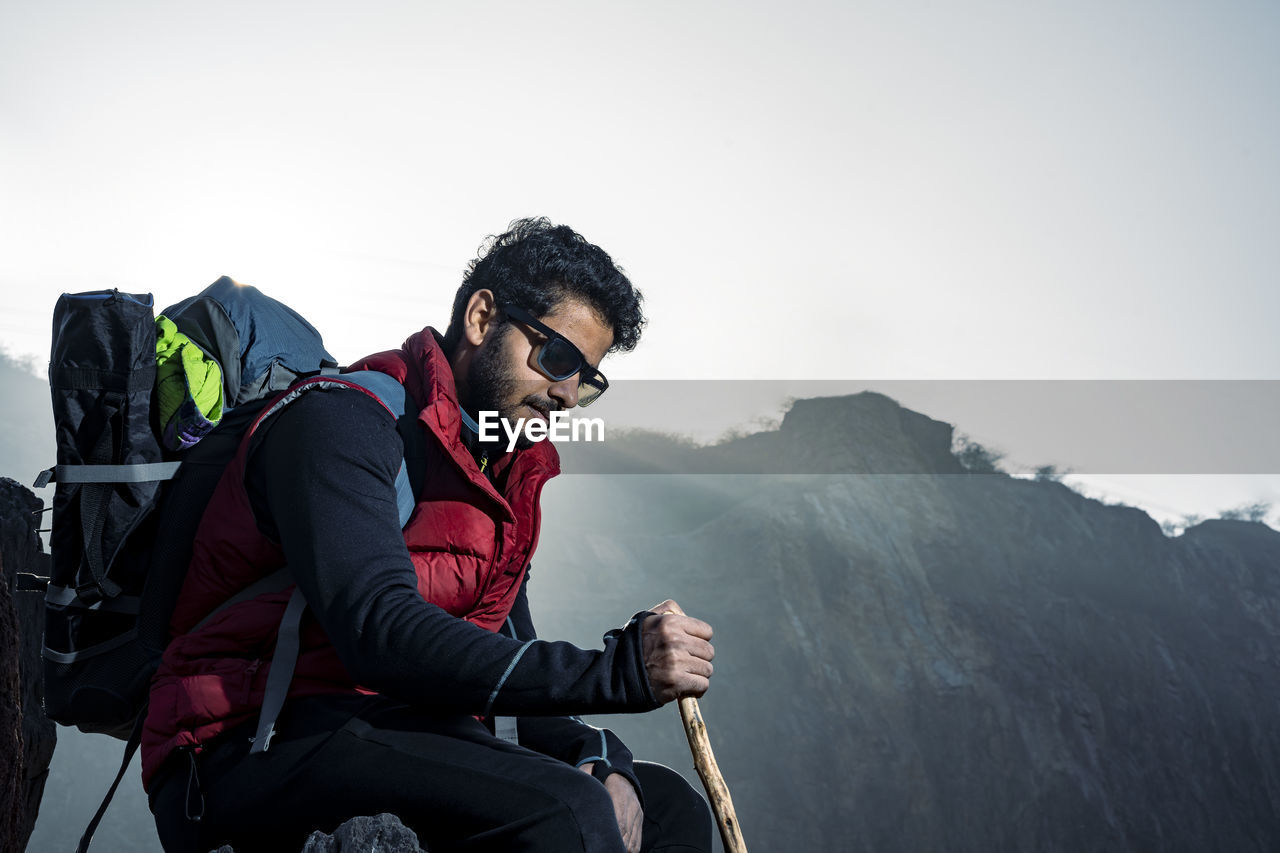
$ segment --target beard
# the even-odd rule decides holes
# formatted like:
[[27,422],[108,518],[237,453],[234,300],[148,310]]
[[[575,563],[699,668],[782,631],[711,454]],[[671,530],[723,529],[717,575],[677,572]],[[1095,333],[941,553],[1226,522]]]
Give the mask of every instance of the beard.
[[[503,341],[512,328],[511,323],[505,323],[477,351],[468,371],[466,390],[459,399],[466,411],[478,418],[480,412],[496,411],[500,417],[515,426],[520,416],[517,412],[521,405],[528,405],[547,413],[561,409],[557,401],[534,394],[522,395],[521,382],[515,379],[504,357]],[[525,449],[533,445],[521,429],[516,444],[516,449]],[[501,441],[505,442],[505,434]]]

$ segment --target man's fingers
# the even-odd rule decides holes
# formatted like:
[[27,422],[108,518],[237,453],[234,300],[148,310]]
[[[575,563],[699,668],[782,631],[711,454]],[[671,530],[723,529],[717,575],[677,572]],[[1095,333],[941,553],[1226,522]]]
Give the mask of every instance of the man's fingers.
[[676,630],[704,640],[711,640],[713,635],[713,629],[708,623],[696,618],[670,612],[655,611],[662,623],[665,630],[672,631]]
[[655,626],[667,654],[677,654],[683,652],[707,660],[714,660],[715,650],[710,641],[710,626],[706,626],[705,637],[691,632],[688,628],[706,624],[686,617],[648,617],[653,620],[664,620]]
[[679,623],[683,626],[686,632],[707,640],[712,639],[712,628],[708,623],[692,617],[688,617],[678,603],[670,598],[650,609],[654,613],[660,615],[670,614],[680,617]]
[[679,615],[684,615],[684,612],[679,605],[674,600],[668,599],[650,609],[654,613],[658,614],[669,613],[673,613]]
[[709,690],[709,678],[692,674],[687,674],[684,678],[680,679],[676,687],[673,698],[678,698],[682,696],[692,696],[698,699]]
[[705,640],[695,639],[690,639],[687,643],[686,650],[693,656],[709,662],[714,659],[715,653],[714,646],[709,642]]
[[699,698],[709,690],[710,678],[685,672],[660,686],[655,685],[654,695],[662,705],[684,696]]
[[713,635],[712,627],[707,623],[693,617],[683,616],[678,618],[680,626],[686,633],[705,640],[710,640]]
[[691,658],[686,666],[685,671],[690,674],[698,676],[705,679],[710,679],[713,674],[714,669],[711,662],[703,659],[695,658]]

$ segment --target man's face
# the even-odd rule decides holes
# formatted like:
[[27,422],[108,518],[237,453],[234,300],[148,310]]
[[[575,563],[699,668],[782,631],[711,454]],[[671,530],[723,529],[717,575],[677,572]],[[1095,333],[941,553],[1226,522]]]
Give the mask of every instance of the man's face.
[[[549,412],[570,409],[578,403],[578,374],[555,383],[539,370],[536,360],[540,347],[547,340],[543,334],[510,318],[489,333],[477,351],[468,371],[464,407],[473,412],[494,411],[513,424],[520,418],[540,418],[545,421]],[[613,341],[612,331],[587,304],[567,297],[539,320],[576,345],[593,367],[598,366]],[[530,445],[522,432],[517,447],[524,448]]]

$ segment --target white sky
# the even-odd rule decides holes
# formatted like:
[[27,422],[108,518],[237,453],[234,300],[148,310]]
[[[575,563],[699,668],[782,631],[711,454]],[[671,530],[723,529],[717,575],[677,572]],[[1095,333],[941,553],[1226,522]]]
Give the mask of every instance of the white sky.
[[[606,363],[610,379],[1280,379],[1280,49],[1280,5],[1265,2],[781,3],[74,2],[11,0],[0,8],[0,346],[44,360],[51,307],[59,292],[107,287],[154,292],[163,306],[228,273],[294,305],[318,326],[340,361],[391,346],[426,323],[444,325],[450,296],[479,241],[517,216],[543,214],[572,225],[614,254],[645,293],[651,324],[639,351]],[[1194,513],[1280,494],[1275,476],[1230,486],[1157,484],[1150,501]]]

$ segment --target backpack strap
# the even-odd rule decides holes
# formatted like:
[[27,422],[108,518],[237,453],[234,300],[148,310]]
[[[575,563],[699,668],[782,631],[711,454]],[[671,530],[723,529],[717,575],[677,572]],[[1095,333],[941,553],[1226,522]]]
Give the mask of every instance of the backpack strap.
[[175,477],[181,465],[180,461],[130,464],[104,464],[58,465],[41,472],[34,484],[34,488],[42,488],[53,482],[73,484],[134,483],[169,480]]
[[134,755],[139,747],[144,723],[146,718],[147,709],[145,705],[137,718],[126,745],[121,764],[113,782],[94,816],[83,834],[77,847],[76,853],[86,853],[91,842],[92,838],[102,819],[120,784]]
[[[79,517],[82,531],[84,560],[90,571],[91,579],[77,586],[77,592],[85,603],[92,604],[105,598],[113,598],[123,593],[123,588],[107,576],[111,555],[105,554],[102,537],[108,518],[108,503],[113,492],[109,482],[93,481],[82,486],[79,495],[80,506]],[[108,424],[98,437],[93,449],[87,456],[87,463],[92,466],[117,467],[110,464],[118,437],[115,425]],[[154,367],[149,374],[154,379]],[[129,378],[137,380],[137,373]]]
[[[44,488],[51,482],[82,486],[80,519],[85,545],[85,559],[91,571],[93,582],[81,585],[76,591],[82,601],[91,605],[120,596],[123,588],[106,577],[107,562],[102,552],[101,534],[105,519],[108,485],[121,483],[132,484],[168,480],[176,476],[181,464],[177,461],[128,464],[100,464],[58,465],[40,472],[34,484],[34,488]],[[94,452],[96,458],[110,458],[108,452],[110,433],[104,433],[104,438]]]
[[[492,716],[495,736],[512,744],[519,745],[519,736],[518,719],[514,716]],[[515,640],[519,639],[513,620],[509,615],[504,625],[500,632]]]
[[15,590],[21,592],[37,592],[42,593],[46,592],[49,585],[49,577],[40,574],[19,572],[16,573]]
[[[301,620],[307,605],[301,590],[295,586],[280,624],[264,693],[264,700],[249,754],[257,754],[267,751],[275,731],[275,725],[288,693],[300,648]],[[391,376],[377,371],[361,371],[334,377],[309,381],[321,387],[330,387],[336,383],[324,379],[336,379],[342,384],[358,386],[374,395],[395,418],[398,425],[406,413],[407,395],[403,385]],[[410,481],[408,460],[420,454],[415,447],[411,449],[409,435],[421,435],[418,429],[398,430],[406,444],[406,452],[397,474],[395,483],[400,524],[402,528],[408,523],[416,504],[415,493]],[[292,581],[286,567],[266,577],[214,611],[201,624],[230,605],[270,590],[282,589]]]
[[232,606],[267,593],[282,591],[294,583],[287,567],[283,567],[242,590],[220,605],[197,623],[188,633],[193,633],[203,627],[217,615]]
[[[175,477],[181,465],[179,461],[127,464],[94,464],[58,465],[41,472],[34,483],[34,488],[43,488],[51,482],[82,487],[80,519],[84,545],[84,557],[93,579],[76,588],[71,599],[58,601],[50,599],[48,603],[64,606],[75,603],[92,608],[119,599],[124,589],[107,577],[108,561],[103,553],[102,532],[106,519],[106,504],[111,491],[108,487],[115,484],[134,484],[167,480]],[[49,658],[68,664],[78,657],[107,651],[133,639],[132,634],[120,642],[102,644],[78,653]],[[137,613],[136,601],[127,612]],[[102,442],[94,455],[101,457]]]
[[295,586],[281,622],[265,689],[263,704],[250,753],[255,754],[267,751],[271,739],[275,733],[275,723],[286,699],[300,647],[300,628],[302,615],[307,605],[301,590]]
[[[360,371],[340,377],[352,382],[373,393],[394,416],[398,426],[406,414],[407,394],[403,385],[391,376],[378,371]],[[400,522],[402,528],[406,525],[416,504],[415,493],[410,482],[407,460],[419,455],[420,447],[413,447],[414,439],[421,443],[422,434],[420,429],[397,429],[406,447],[395,482]],[[410,427],[416,425],[416,417]]]
[[137,637],[137,629],[133,628],[95,645],[72,652],[59,652],[46,647],[42,648],[42,657],[46,660],[65,665],[74,663],[84,658],[103,654],[135,641]]

